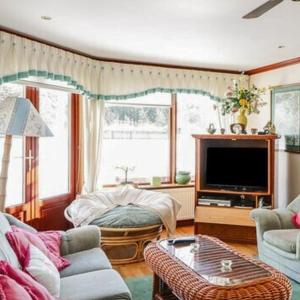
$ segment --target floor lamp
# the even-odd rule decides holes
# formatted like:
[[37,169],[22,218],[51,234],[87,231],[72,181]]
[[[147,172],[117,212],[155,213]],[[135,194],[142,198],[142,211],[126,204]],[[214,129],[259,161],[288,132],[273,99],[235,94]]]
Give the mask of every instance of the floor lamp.
[[2,164],[0,176],[0,211],[4,211],[5,207],[6,190],[8,175],[8,171],[12,141],[12,136],[43,137],[49,137],[54,135],[52,133],[41,117],[36,109],[28,99],[19,97],[10,97],[0,102],[0,134],[5,135],[5,139],[2,160]]

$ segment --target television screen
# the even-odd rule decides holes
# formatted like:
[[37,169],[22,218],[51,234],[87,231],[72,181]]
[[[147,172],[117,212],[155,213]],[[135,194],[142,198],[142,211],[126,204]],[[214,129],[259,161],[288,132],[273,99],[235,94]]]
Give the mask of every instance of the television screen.
[[250,148],[218,147],[209,147],[207,150],[206,173],[206,186],[212,186],[222,188],[247,189],[266,189],[268,185],[268,154],[266,148]]

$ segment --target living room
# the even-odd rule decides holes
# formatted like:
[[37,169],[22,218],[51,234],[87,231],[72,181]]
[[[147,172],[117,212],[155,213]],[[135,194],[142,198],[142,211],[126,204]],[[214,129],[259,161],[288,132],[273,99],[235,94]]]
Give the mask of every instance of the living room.
[[129,300],[172,299],[300,299],[300,81],[300,64],[298,35],[300,1],[292,0],[201,0],[179,1],[112,0],[68,1],[0,0],[0,158],[0,299],[57,299],[92,300],[125,299]]

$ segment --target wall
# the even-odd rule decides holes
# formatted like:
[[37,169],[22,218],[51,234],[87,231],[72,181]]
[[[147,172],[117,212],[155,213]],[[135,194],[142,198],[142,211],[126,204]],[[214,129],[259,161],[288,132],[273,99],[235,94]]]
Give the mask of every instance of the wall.
[[[300,154],[296,154],[284,152],[276,152],[276,178],[275,182],[276,196],[275,200],[278,207],[283,207],[285,206],[300,193]],[[267,88],[275,86],[292,84],[296,83],[300,83],[300,64],[294,65],[266,72],[250,76],[251,84],[254,84],[258,87],[265,87]],[[263,107],[259,115],[251,116],[250,115],[248,128],[254,127],[261,129],[270,118],[271,113],[270,99],[271,101],[270,91],[267,91],[265,97],[264,97],[267,102],[267,106]]]

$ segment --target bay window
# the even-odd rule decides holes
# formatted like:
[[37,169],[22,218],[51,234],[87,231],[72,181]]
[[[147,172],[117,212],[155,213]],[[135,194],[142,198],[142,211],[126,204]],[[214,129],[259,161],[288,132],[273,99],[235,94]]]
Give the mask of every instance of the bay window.
[[[214,102],[205,96],[188,94],[180,94],[156,93],[133,99],[113,101],[105,101],[105,111],[101,160],[100,180],[105,185],[115,184],[124,181],[124,172],[117,167],[129,166],[128,180],[141,184],[149,184],[153,176],[160,177],[163,183],[175,183],[175,173],[179,171],[189,171],[194,175],[194,144],[193,133],[205,133],[210,122],[218,125],[217,113],[213,109]],[[2,84],[0,88],[0,101],[9,96],[25,96],[30,99],[39,111],[43,119],[53,133],[54,137],[38,138],[13,137],[13,142],[7,189],[7,206],[38,200],[54,200],[67,202],[75,198],[75,188],[78,169],[76,158],[78,131],[78,96],[67,90],[51,88],[46,86],[32,88],[19,84]],[[0,155],[2,155],[4,138],[0,136]],[[49,201],[44,201],[46,206]]]

